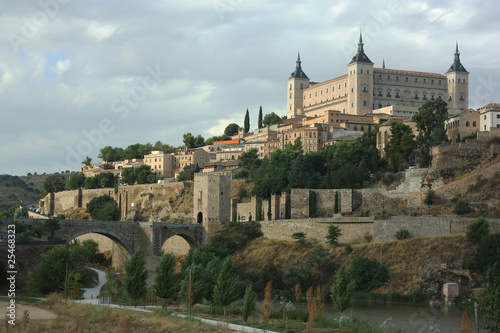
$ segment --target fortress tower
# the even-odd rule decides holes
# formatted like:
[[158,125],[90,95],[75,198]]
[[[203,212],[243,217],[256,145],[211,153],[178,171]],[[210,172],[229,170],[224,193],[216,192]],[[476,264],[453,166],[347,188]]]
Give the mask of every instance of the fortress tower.
[[468,108],[468,76],[469,74],[461,63],[460,60],[460,54],[458,48],[458,42],[456,45],[456,50],[454,56],[454,61],[445,75],[448,81],[448,109],[453,113],[458,113]]
[[296,68],[294,72],[292,72],[290,77],[287,82],[288,86],[287,93],[287,118],[290,118],[295,115],[299,114],[303,114],[303,89],[308,88],[310,84],[307,75],[303,71],[301,67],[300,53],[298,53],[296,64]]
[[352,114],[358,114],[363,115],[372,111],[373,99],[373,64],[364,52],[361,32],[360,34],[357,53],[356,54],[348,65],[348,103],[346,112]]
[[206,231],[207,235],[205,243],[226,223],[230,221],[231,217],[231,172],[225,172],[221,173],[197,173],[194,177],[193,202],[193,217],[197,224],[202,224]]

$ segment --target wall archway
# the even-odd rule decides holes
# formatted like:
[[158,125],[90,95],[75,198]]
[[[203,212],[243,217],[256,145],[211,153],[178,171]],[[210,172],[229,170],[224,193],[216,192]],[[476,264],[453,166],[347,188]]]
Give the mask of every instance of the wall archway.
[[202,224],[203,222],[203,214],[200,210],[200,212],[198,212],[197,217],[197,224]]
[[77,231],[65,240],[68,244],[70,242],[74,239],[80,236],[93,233],[101,235],[109,238],[114,241],[118,243],[131,255],[133,255],[135,251],[132,245],[127,243],[120,234],[113,231],[104,229],[97,228],[93,228],[88,230],[83,230]]

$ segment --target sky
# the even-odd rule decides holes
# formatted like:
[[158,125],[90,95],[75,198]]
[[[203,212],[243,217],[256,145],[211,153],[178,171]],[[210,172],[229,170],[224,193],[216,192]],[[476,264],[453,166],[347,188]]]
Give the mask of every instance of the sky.
[[252,129],[256,127],[259,105],[267,113],[286,115],[286,82],[294,68],[299,49],[303,70],[312,81],[320,82],[345,74],[348,62],[356,52],[360,30],[363,34],[365,54],[380,68],[384,59],[387,68],[445,74],[452,63],[455,44],[458,40],[462,63],[469,72],[469,107],[478,107],[491,102],[500,102],[500,2],[496,0],[367,1],[215,0],[158,1],[120,0],[4,0],[0,4],[0,174],[24,175],[29,172],[48,173],[64,170],[78,170],[87,155],[97,163],[99,151],[104,146],[125,147],[132,144],[161,141],[176,146],[182,145],[183,133],[201,134],[205,138],[221,134],[229,123],[243,124],[245,112],[249,108]]

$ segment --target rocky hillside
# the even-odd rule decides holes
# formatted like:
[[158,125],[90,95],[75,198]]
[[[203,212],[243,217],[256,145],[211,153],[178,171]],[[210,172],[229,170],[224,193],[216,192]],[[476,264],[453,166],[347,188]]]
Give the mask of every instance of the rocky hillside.
[[285,284],[290,284],[290,277],[303,267],[310,265],[318,246],[325,250],[323,257],[329,258],[336,268],[342,263],[349,264],[358,256],[362,256],[379,261],[389,270],[391,280],[375,291],[388,294],[395,292],[406,294],[419,289],[427,299],[435,298],[442,299],[442,285],[450,281],[461,284],[461,297],[465,299],[470,296],[479,285],[478,276],[462,268],[463,259],[474,254],[475,246],[468,241],[464,235],[455,235],[442,237],[417,237],[412,239],[379,243],[352,244],[352,253],[347,253],[345,247],[333,247],[325,243],[301,245],[295,242],[269,240],[262,237],[253,241],[243,250],[233,256],[233,261],[239,274],[243,276],[257,274],[262,271],[263,267],[276,266],[275,274],[279,275]]

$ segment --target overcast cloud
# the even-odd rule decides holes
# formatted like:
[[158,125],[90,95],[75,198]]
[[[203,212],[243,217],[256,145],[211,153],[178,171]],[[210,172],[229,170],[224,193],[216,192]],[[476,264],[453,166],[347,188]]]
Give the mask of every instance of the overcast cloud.
[[346,73],[349,60],[355,54],[360,28],[365,39],[365,51],[376,67],[381,67],[383,57],[388,68],[445,73],[453,61],[455,42],[459,42],[462,63],[470,73],[470,108],[500,101],[500,4],[497,0],[483,1],[284,1],[249,1],[236,0],[208,1],[56,0],[24,1],[3,1],[0,5],[0,25],[3,35],[0,41],[0,105],[1,109],[0,154],[0,173],[22,175],[28,172],[53,172],[63,170],[77,170],[87,154],[96,162],[99,149],[107,145],[125,147],[131,144],[161,141],[176,146],[181,145],[183,133],[201,134],[206,138],[220,134],[231,121],[242,125],[246,108],[250,110],[252,128],[256,125],[259,105],[267,113],[286,114],[286,80],[294,69],[298,49],[300,49],[303,70],[314,81],[324,81]]

